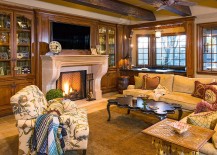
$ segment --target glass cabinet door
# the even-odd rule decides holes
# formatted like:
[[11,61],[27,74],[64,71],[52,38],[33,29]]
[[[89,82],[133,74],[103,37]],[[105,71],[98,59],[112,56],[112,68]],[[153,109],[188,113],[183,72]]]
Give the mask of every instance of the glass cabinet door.
[[0,76],[12,75],[11,68],[12,64],[11,59],[11,27],[12,13],[4,12],[0,12]]
[[116,63],[115,62],[115,30],[113,28],[109,28],[108,31],[108,47],[109,61],[109,67],[115,67]]
[[15,68],[16,74],[31,74],[32,71],[31,70],[31,33],[32,21],[26,17],[21,15],[17,15],[16,18],[16,46],[16,66]]
[[107,32],[106,27],[101,26],[99,29],[99,38],[100,52],[101,55],[106,55],[106,46],[107,36],[106,38]]

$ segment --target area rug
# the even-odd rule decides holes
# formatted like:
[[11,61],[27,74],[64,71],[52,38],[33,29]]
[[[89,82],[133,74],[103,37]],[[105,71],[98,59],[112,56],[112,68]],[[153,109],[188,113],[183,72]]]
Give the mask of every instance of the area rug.
[[151,137],[140,132],[151,125],[144,121],[145,116],[137,116],[133,113],[129,115],[126,114],[127,110],[113,107],[111,109],[111,119],[109,122],[107,121],[108,115],[106,109],[93,113],[89,114],[88,117],[90,129],[89,141],[88,144],[87,155],[151,155],[155,154],[155,150],[151,143]]
[[[88,114],[88,119],[90,130],[89,140],[88,142],[87,155],[151,155],[156,154],[155,149],[151,143],[151,137],[140,132],[155,123],[159,121],[156,117],[138,112],[133,111],[127,116],[127,109],[119,108],[115,106],[111,108],[111,119],[108,123],[108,114],[106,109],[95,112]],[[9,137],[5,139],[1,139],[0,148],[0,154],[9,155],[16,155],[18,147],[18,136],[12,136],[14,137]],[[78,155],[82,154],[82,151],[69,151],[64,155]],[[175,113],[174,117],[177,117]]]

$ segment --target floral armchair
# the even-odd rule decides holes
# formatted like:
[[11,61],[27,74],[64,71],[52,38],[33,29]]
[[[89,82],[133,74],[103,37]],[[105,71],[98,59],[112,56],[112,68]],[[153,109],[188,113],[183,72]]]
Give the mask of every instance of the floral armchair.
[[40,114],[45,114],[49,111],[58,111],[60,115],[60,123],[62,123],[68,135],[64,137],[65,147],[65,151],[70,150],[83,150],[83,153],[86,154],[87,145],[88,141],[89,129],[86,110],[78,108],[74,102],[69,100],[59,100],[55,99],[48,102],[46,100],[44,94],[40,91],[38,87],[34,85],[31,85],[24,88],[11,97],[10,102],[13,107],[13,112],[17,121],[17,126],[19,133],[19,149],[18,154],[21,155],[35,154],[30,151],[29,145],[30,139],[32,135],[35,124],[36,119]]

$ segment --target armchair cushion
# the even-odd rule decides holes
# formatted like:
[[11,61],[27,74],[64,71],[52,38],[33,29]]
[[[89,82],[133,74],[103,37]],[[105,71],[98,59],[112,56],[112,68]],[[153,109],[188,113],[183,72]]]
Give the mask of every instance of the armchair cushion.
[[[66,146],[66,150],[69,150],[73,148],[82,149],[88,148],[87,147],[87,143],[84,142],[87,141],[89,133],[89,127],[87,118],[87,114],[86,110],[80,108],[76,108],[76,110],[69,112],[67,112],[60,116],[61,120],[61,123],[64,124],[64,128],[66,129],[67,133],[67,135],[64,139]],[[73,137],[75,138],[72,138]]]

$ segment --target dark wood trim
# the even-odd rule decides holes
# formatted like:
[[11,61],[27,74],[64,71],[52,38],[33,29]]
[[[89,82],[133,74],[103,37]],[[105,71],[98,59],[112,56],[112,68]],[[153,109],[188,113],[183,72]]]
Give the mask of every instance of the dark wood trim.
[[195,61],[194,52],[194,20],[189,20],[183,25],[185,26],[186,34],[187,37],[185,38],[187,39],[186,46],[186,66],[187,76],[190,77],[194,77],[194,59]]
[[203,70],[203,31],[202,33],[204,27],[205,28],[210,28],[216,26],[217,26],[217,22],[211,22],[207,23],[203,23],[197,24],[197,31],[196,29],[197,33],[196,35],[197,45],[197,53],[196,51],[197,58],[196,56],[197,60],[197,74],[215,75],[217,75],[217,71],[209,71]]

